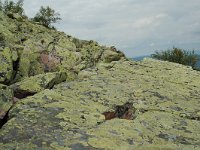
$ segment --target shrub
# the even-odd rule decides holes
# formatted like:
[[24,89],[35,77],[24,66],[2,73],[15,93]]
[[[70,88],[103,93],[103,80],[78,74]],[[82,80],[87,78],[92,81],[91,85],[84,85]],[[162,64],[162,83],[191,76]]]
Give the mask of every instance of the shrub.
[[5,14],[12,13],[17,13],[22,16],[25,16],[23,6],[23,2],[25,1],[21,0],[17,0],[19,1],[15,3],[15,2],[7,0],[5,0],[4,5],[1,1],[0,4],[0,9],[4,11]]
[[0,1],[0,11],[4,10],[3,9],[3,5],[1,0]]
[[54,10],[48,6],[47,6],[45,9],[42,5],[39,11],[33,19],[34,20],[32,21],[39,22],[46,27],[51,28],[55,28],[50,24],[58,22],[58,21],[62,19],[59,17],[61,15],[58,13],[54,11],[56,10]]
[[172,47],[174,48],[170,50],[160,51],[161,52],[156,51],[155,54],[152,54],[151,57],[159,60],[163,60],[177,63],[185,65],[192,66],[192,68],[195,68],[195,66],[199,60],[199,59],[198,55],[194,53],[194,49],[193,51],[188,51],[184,50],[174,47]]

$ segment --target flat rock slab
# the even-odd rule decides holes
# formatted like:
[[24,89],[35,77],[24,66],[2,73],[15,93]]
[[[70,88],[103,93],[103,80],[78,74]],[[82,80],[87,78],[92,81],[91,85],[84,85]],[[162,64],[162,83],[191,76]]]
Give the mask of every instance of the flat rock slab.
[[[139,62],[123,61],[113,62],[109,64],[99,63],[96,68],[87,69],[79,73],[79,79],[75,81],[62,83],[57,85],[52,89],[47,89],[40,92],[17,103],[14,108],[10,111],[9,120],[3,127],[0,132],[0,149],[75,149],[121,149],[125,150],[134,149],[193,149],[200,149],[200,122],[199,118],[200,112],[200,72],[195,71],[188,67],[172,63],[157,61],[150,59]],[[135,113],[136,117],[132,120],[116,118],[109,120],[105,120],[104,112],[112,111],[116,105],[122,105],[127,102],[132,102],[136,109]]]

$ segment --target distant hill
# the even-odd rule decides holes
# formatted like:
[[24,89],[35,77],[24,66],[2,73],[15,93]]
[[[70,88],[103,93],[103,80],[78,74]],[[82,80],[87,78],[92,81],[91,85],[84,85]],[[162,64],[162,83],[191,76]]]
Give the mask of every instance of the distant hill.
[[142,60],[147,57],[148,57],[149,59],[150,55],[142,55],[144,56],[140,56],[132,58],[132,60],[138,61]]

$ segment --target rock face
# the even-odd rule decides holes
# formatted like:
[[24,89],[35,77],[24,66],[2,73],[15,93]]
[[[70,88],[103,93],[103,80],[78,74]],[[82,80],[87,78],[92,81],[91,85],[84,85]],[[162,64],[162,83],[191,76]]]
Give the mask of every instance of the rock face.
[[[0,149],[35,149],[33,150],[42,149],[65,149],[81,150],[98,149],[120,149],[124,150],[137,149],[151,149],[155,150],[164,149],[200,149],[200,72],[195,71],[188,67],[173,63],[147,59],[140,62],[128,61],[121,52],[112,47],[110,48],[99,46],[95,41],[85,41],[76,39],[54,30],[50,30],[39,25],[34,24],[26,20],[20,22],[15,19],[10,19],[4,16],[0,25],[0,31],[5,30],[1,33],[4,35],[4,48],[2,45],[3,53],[6,48],[9,55],[2,55],[1,60],[8,69],[2,69],[0,72],[4,74],[0,79],[2,84],[8,84],[0,86],[1,110],[3,119],[7,116],[6,120],[0,130]],[[18,24],[21,32],[17,34],[14,31],[15,31]],[[12,100],[18,98],[16,103],[12,106]],[[6,26],[6,22],[10,22],[6,29],[1,26]],[[24,36],[20,38],[12,38],[15,36]],[[21,38],[21,42],[16,40]]]
[[0,84],[0,128],[3,124],[4,118],[11,107],[12,107],[13,103],[13,90],[7,86],[3,85]]
[[[98,43],[94,41],[79,40],[70,36],[67,36],[65,33],[56,31],[52,29],[51,30],[47,28],[40,25],[36,25],[31,22],[27,20],[22,20],[21,22],[16,19],[12,19],[7,17],[2,13],[0,12],[1,23],[0,28],[0,43],[2,43],[3,50],[0,50],[0,58],[2,62],[0,66],[0,83],[7,83],[19,81],[26,77],[32,76],[44,73],[51,72],[59,71],[70,72],[76,73],[86,68],[91,67],[100,62],[108,62],[120,60],[125,55],[121,52],[112,47],[108,48],[108,47],[98,45]],[[6,72],[6,70],[10,70]]]
[[0,61],[1,59],[0,68],[0,83],[8,83],[12,78],[13,68],[12,53],[10,49],[8,48],[4,48],[6,49],[0,49]]

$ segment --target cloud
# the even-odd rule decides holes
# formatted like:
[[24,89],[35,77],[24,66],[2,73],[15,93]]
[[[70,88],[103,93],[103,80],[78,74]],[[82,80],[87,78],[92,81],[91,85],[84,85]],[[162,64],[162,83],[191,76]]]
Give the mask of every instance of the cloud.
[[154,16],[150,16],[142,18],[141,18],[137,20],[133,23],[133,28],[139,28],[137,29],[143,28],[141,29],[148,28],[150,26],[157,26],[161,24],[162,19],[166,18],[166,17],[169,15],[165,14],[162,13]]
[[200,32],[199,28],[200,22],[200,9],[199,0],[155,0],[151,1],[147,0],[78,0],[60,0],[56,1],[50,0],[33,0],[35,1],[25,0],[24,2],[25,10],[28,16],[33,17],[39,9],[40,5],[46,6],[48,5],[60,13],[63,20],[59,24],[55,24],[57,28],[69,34],[82,39],[95,40],[104,45],[115,45],[118,49],[123,50],[128,57],[150,54],[156,50],[170,48],[174,46],[178,46],[185,49],[191,48],[200,49]]

